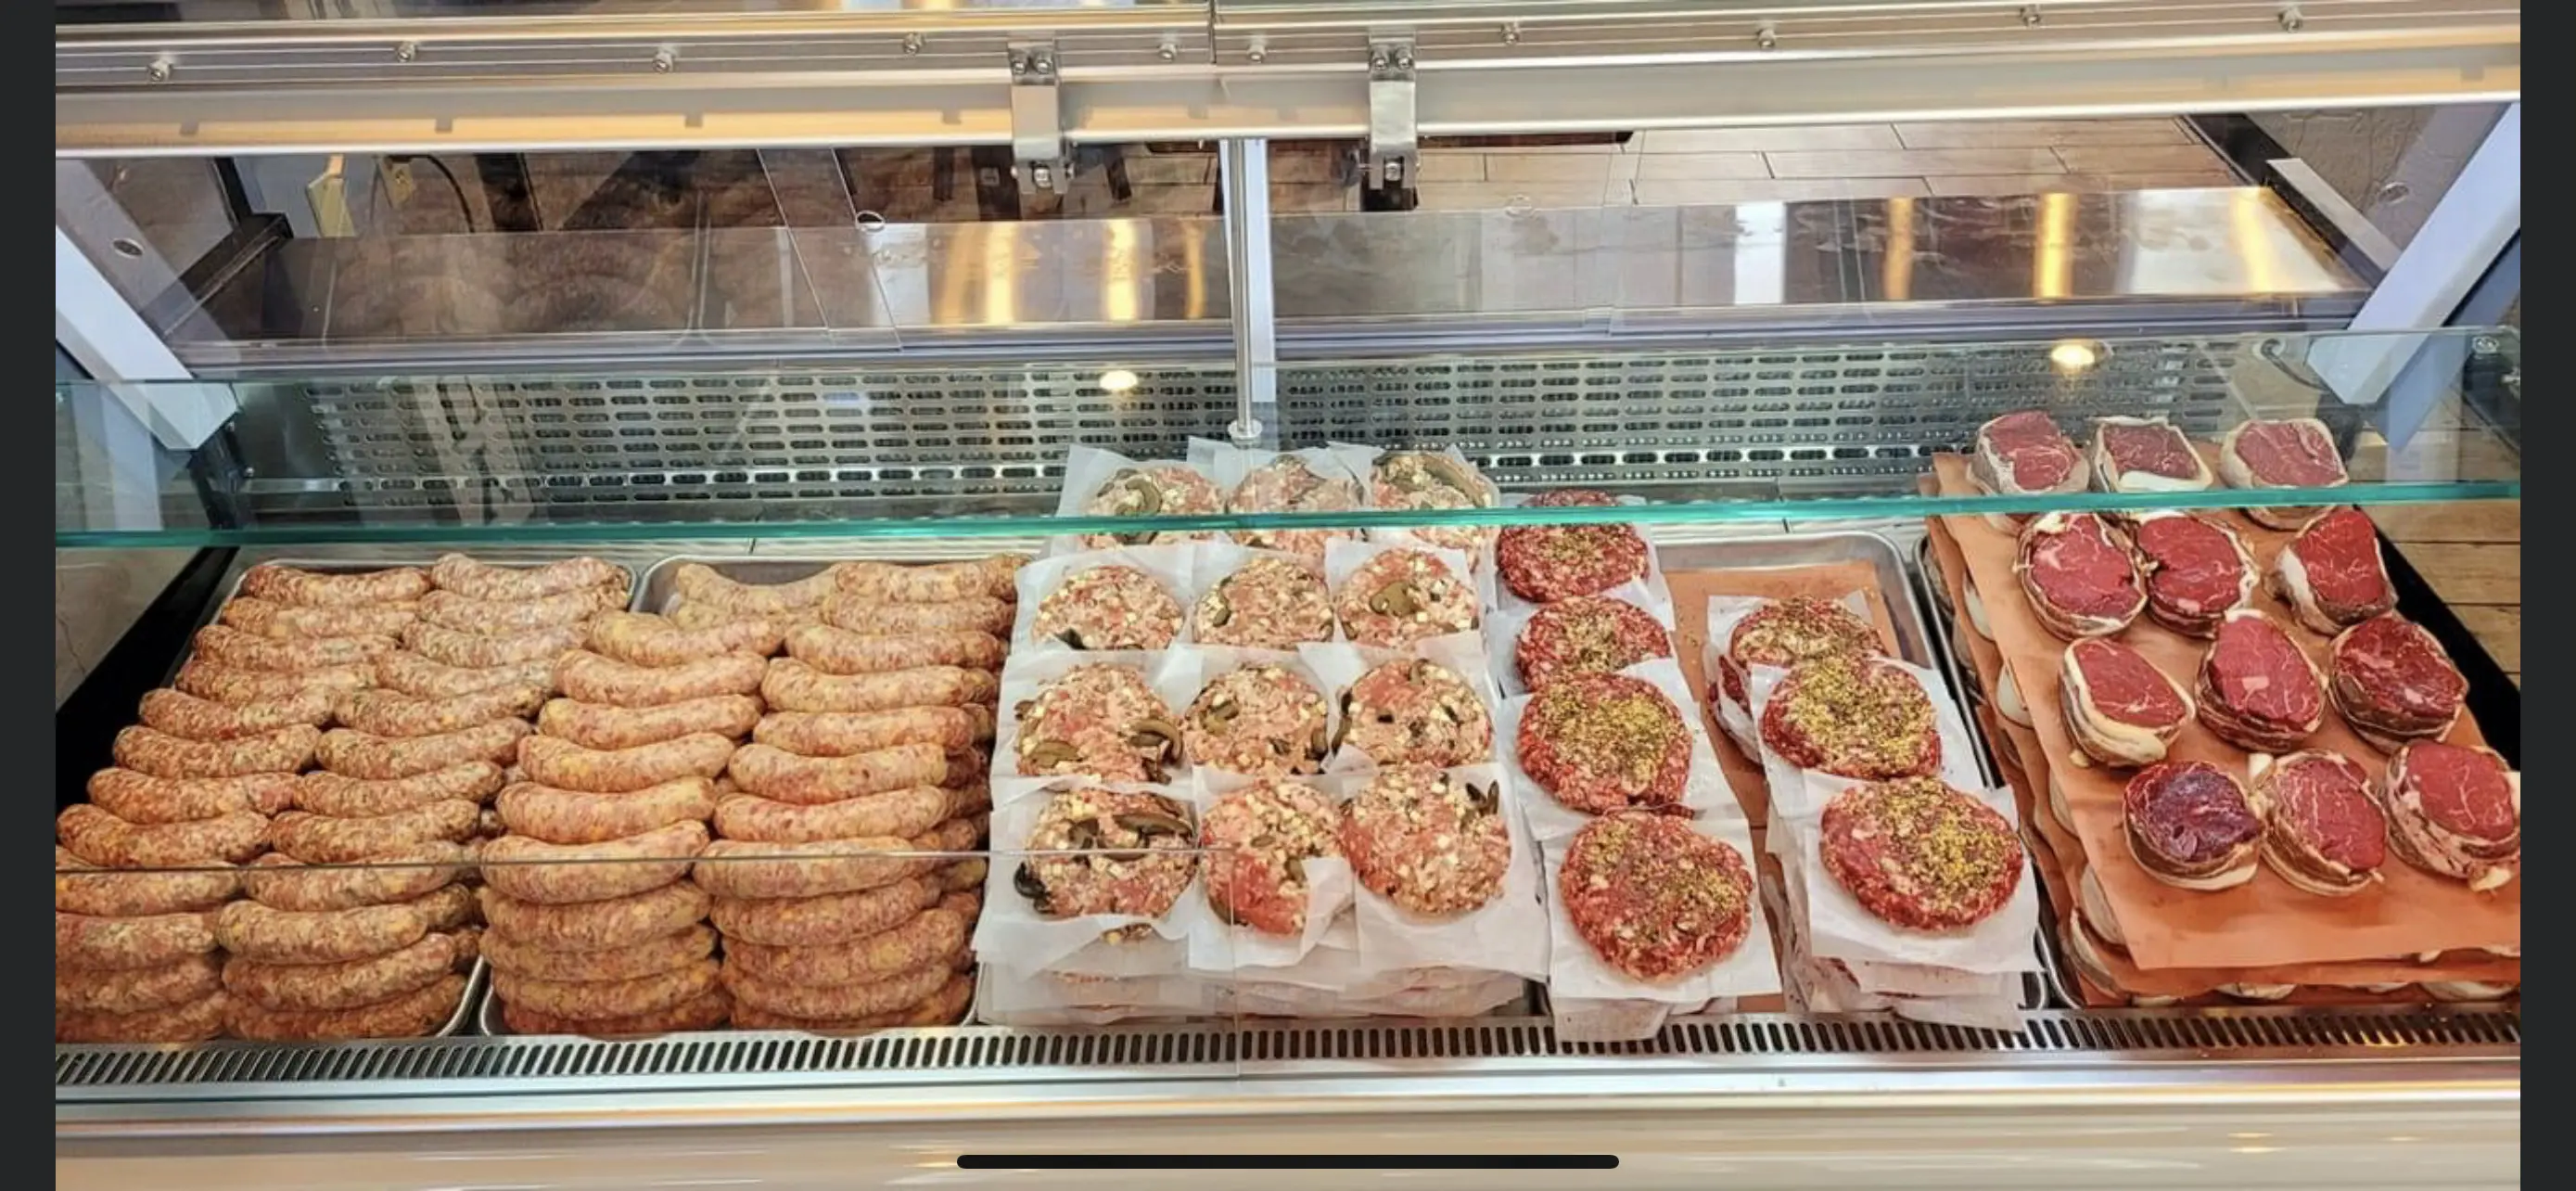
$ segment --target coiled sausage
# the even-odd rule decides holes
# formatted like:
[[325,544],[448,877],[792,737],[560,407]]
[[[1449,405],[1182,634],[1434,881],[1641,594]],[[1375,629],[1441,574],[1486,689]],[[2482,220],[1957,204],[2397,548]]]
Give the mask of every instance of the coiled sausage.
[[484,845],[482,877],[487,886],[520,900],[551,904],[597,901],[634,895],[677,882],[689,872],[692,861],[710,840],[705,823],[687,821],[617,840],[585,845],[554,845],[520,836],[507,836]]
[[564,694],[579,702],[629,708],[647,708],[723,694],[747,694],[760,689],[766,663],[762,658],[746,654],[724,654],[662,668],[635,666],[584,651],[565,656],[557,670],[558,683]]
[[708,911],[713,922],[729,941],[781,947],[801,947],[839,944],[895,928],[938,903],[943,895],[936,880],[915,875],[854,892],[790,898],[716,898]]
[[592,749],[608,750],[638,747],[696,733],[711,733],[736,739],[749,733],[760,719],[761,704],[755,696],[725,693],[648,707],[623,707],[561,699],[547,701],[539,715],[538,732]]
[[320,606],[303,607],[239,595],[225,603],[218,611],[219,622],[267,637],[284,638],[378,636],[393,637],[418,617],[419,604],[407,601],[380,605]]
[[503,786],[503,769],[489,761],[471,761],[402,778],[390,779],[360,779],[327,772],[309,773],[294,779],[293,798],[297,808],[318,814],[349,818],[364,818],[389,814],[448,799],[487,800]]
[[423,697],[392,690],[367,690],[343,694],[332,708],[340,726],[380,737],[413,738],[453,732],[503,718],[524,717],[534,714],[546,699],[544,684],[507,684],[450,697]]
[[294,773],[310,763],[323,733],[313,725],[301,723],[231,740],[191,740],[139,725],[122,728],[113,740],[112,752],[116,765],[152,776],[167,778],[221,778],[256,773]]
[[276,853],[260,857],[241,872],[240,884],[251,899],[274,909],[303,912],[351,909],[365,906],[410,903],[456,883],[470,868],[471,855],[462,844],[433,841],[364,857],[362,865],[315,867]]
[[184,693],[227,704],[273,701],[292,697],[308,689],[339,691],[361,689],[375,682],[376,667],[363,663],[294,672],[259,671],[224,665],[201,657],[191,657],[173,678],[171,686]]
[[679,931],[707,916],[711,896],[693,883],[677,882],[648,892],[588,902],[555,904],[525,901],[488,886],[479,895],[492,938],[554,951],[589,952],[632,946]]
[[165,688],[147,692],[139,702],[139,717],[143,725],[175,737],[200,741],[223,741],[258,736],[298,725],[322,727],[332,720],[333,694],[327,689],[307,687],[279,700],[228,704]]
[[264,1008],[239,997],[228,998],[224,1026],[234,1037],[262,1041],[305,1041],[419,1037],[429,1035],[456,1016],[463,1001],[467,978],[450,974],[416,990],[376,1004],[346,1010],[284,1011]]
[[494,668],[530,662],[551,660],[580,647],[587,635],[586,630],[576,624],[503,635],[485,635],[443,627],[423,621],[407,626],[401,640],[406,649],[443,664],[465,668]]
[[549,657],[509,665],[483,668],[451,666],[408,651],[397,651],[377,657],[371,676],[371,683],[410,695],[431,698],[454,698],[495,687],[533,685],[548,691],[554,690],[555,659]]
[[771,661],[758,689],[769,706],[780,711],[819,712],[881,712],[901,708],[993,704],[999,696],[999,683],[994,673],[953,667],[927,667],[873,674],[839,676],[826,674],[803,662],[788,657]]
[[845,756],[909,744],[932,744],[954,752],[991,742],[995,729],[995,709],[979,704],[958,707],[912,707],[880,712],[772,712],[762,717],[753,730],[752,739],[805,757]]
[[269,845],[277,851],[307,864],[345,864],[427,843],[460,843],[471,838],[479,820],[481,806],[470,800],[454,799],[434,802],[385,815],[362,818],[341,818],[293,810],[280,815],[269,825]]
[[59,843],[85,862],[111,868],[167,868],[241,863],[258,854],[264,844],[268,819],[253,812],[230,813],[217,818],[166,824],[140,825],[127,822],[92,804],[75,804],[57,816]]
[[323,768],[344,776],[373,780],[391,780],[417,776],[476,761],[499,763],[514,757],[518,742],[533,731],[525,720],[504,718],[445,733],[408,738],[382,737],[349,729],[334,729],[320,737],[315,754]]
[[560,788],[599,793],[629,792],[690,776],[713,778],[724,771],[735,750],[730,738],[710,733],[699,733],[628,749],[594,750],[551,737],[529,736],[520,741],[518,763],[531,781]]
[[249,774],[220,778],[164,778],[113,767],[93,774],[85,785],[92,804],[129,823],[150,825],[199,821],[243,813],[273,814],[289,806],[298,780],[286,773]]
[[273,638],[218,623],[200,628],[191,640],[195,652],[221,664],[252,670],[276,672],[303,672],[326,667],[365,663],[397,646],[395,638],[373,634],[347,637]]
[[607,612],[589,621],[589,650],[619,662],[648,667],[669,667],[729,653],[745,653],[765,656],[777,652],[782,640],[780,627],[765,619],[753,618],[696,629],[682,628],[666,617],[631,612]]
[[907,745],[844,757],[806,758],[757,742],[734,751],[727,772],[742,791],[777,801],[812,805],[922,786],[936,786],[972,780],[983,772],[981,765],[952,760],[949,753],[934,744]]
[[289,605],[338,607],[376,605],[417,600],[430,586],[429,574],[418,567],[398,567],[360,573],[320,573],[277,564],[260,564],[245,572],[238,586],[238,594]]
[[435,560],[428,575],[438,588],[477,600],[504,601],[528,600],[588,587],[609,587],[623,591],[632,581],[627,569],[594,557],[581,556],[534,566],[497,566],[464,555],[452,553]]
[[784,642],[789,655],[819,670],[834,675],[869,674],[939,666],[998,671],[1007,651],[1007,643],[992,634],[973,630],[939,631],[896,637],[868,636],[822,624],[799,626],[785,633]]

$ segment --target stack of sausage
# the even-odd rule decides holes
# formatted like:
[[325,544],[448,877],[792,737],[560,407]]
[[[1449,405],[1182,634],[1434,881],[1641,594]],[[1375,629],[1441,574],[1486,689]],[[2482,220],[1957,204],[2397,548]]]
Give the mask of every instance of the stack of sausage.
[[724,616],[777,626],[788,656],[770,662],[760,688],[769,710],[730,765],[734,785],[714,813],[718,836],[697,867],[696,882],[714,896],[712,916],[726,943],[722,979],[736,1001],[734,1024],[747,1028],[831,1031],[955,1023],[973,1000],[969,939],[979,912],[984,862],[953,857],[982,847],[989,800],[983,746],[991,740],[1018,556],[922,566],[847,562],[796,583],[751,587],[693,565],[674,576],[682,607],[696,623],[725,623]]
[[271,829],[272,854],[244,882],[253,902],[226,910],[227,986],[236,999],[236,1033],[246,1037],[394,1037],[430,1034],[454,1013],[479,942],[471,891],[461,884],[489,801],[548,687],[541,667],[547,657],[577,643],[582,620],[625,599],[625,571],[584,557],[533,568],[502,568],[452,554],[434,564],[415,619],[401,627],[402,649],[382,651],[375,659],[380,688],[342,695],[317,753],[321,768],[297,783],[296,810],[280,816]]
[[140,703],[141,726],[126,728],[113,742],[114,765],[88,781],[89,802],[62,812],[57,853],[57,1040],[76,1042],[176,1042],[211,1038],[227,1029],[307,1026],[301,1018],[282,1021],[239,991],[271,992],[277,985],[255,957],[222,962],[217,942],[236,938],[242,916],[259,912],[234,902],[246,875],[230,866],[260,858],[271,833],[270,815],[287,810],[333,714],[333,695],[370,685],[373,658],[392,651],[429,581],[417,567],[343,577],[261,565],[244,575],[239,593],[199,635],[172,688],[148,692]]

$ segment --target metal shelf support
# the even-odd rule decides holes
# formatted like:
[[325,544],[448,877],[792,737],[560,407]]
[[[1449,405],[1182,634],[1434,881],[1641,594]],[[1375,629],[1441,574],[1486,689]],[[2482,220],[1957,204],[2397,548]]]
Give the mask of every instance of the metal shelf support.
[[1220,164],[1236,366],[1237,415],[1229,427],[1229,436],[1240,445],[1276,444],[1278,431],[1276,310],[1272,262],[1272,229],[1267,140],[1234,138],[1221,144]]

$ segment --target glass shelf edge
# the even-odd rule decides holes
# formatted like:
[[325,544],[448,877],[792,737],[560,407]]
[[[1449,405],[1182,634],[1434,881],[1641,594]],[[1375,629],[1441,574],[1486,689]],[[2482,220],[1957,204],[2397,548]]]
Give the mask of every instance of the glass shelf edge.
[[1605,522],[1648,524],[1852,520],[1986,514],[2347,504],[2360,506],[2520,499],[2519,478],[2509,480],[2357,484],[2327,489],[2120,494],[2110,493],[2007,497],[1860,496],[1675,502],[1609,507],[1554,507],[1302,515],[1222,515],[1144,518],[1068,517],[1028,514],[873,520],[659,520],[524,523],[504,525],[322,523],[239,528],[57,529],[57,549],[387,544],[441,542],[582,543],[686,539],[989,538],[1091,533],[1347,527],[1364,528]]

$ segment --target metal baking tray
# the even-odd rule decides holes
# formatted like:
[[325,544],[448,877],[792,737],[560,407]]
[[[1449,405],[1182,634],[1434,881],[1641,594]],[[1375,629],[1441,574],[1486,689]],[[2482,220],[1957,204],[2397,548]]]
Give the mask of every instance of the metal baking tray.
[[[1975,716],[1964,714],[1973,683],[1963,682],[1926,593],[1929,572],[1908,562],[1908,556],[1927,557],[1928,536],[1910,551],[1889,533],[1871,530],[1839,530],[1826,532],[1657,543],[1658,558],[1664,571],[1780,569],[1857,561],[1869,563],[1895,634],[1899,657],[1939,673],[1962,708],[1981,778],[1993,786],[2003,782]],[[2043,972],[2024,976],[2024,1009],[2070,1004],[2059,989],[2056,961],[2046,921],[2034,933],[2033,946],[2043,961]]]

